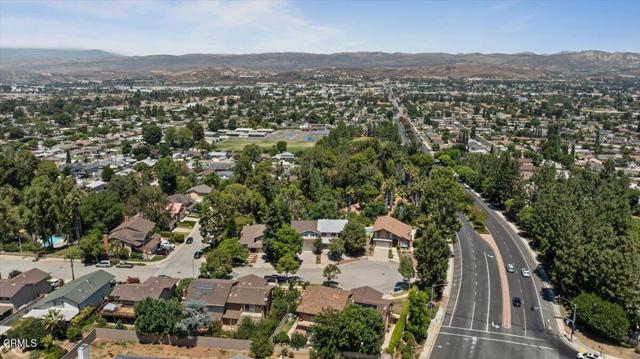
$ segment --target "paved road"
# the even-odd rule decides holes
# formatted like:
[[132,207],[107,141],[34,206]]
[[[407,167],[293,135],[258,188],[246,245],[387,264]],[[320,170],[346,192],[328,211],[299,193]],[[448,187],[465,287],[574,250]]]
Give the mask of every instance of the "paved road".
[[[531,278],[523,278],[519,272],[508,274],[510,296],[519,295],[524,303],[521,308],[512,307],[512,328],[497,328],[494,324],[498,323],[496,315],[500,315],[493,303],[499,301],[500,295],[497,269],[482,267],[483,261],[490,259],[485,254],[474,233],[470,233],[470,225],[463,219],[463,226],[459,234],[459,240],[455,253],[454,280],[452,293],[442,327],[432,354],[432,358],[517,358],[574,358],[576,354],[556,335],[557,331],[550,304],[544,301],[539,294],[542,283],[535,275]],[[475,203],[487,214],[487,226],[495,241],[505,262],[514,264],[518,270],[523,267],[532,268],[532,262],[517,239],[516,235],[492,209],[478,198]],[[479,287],[486,276],[490,282],[485,286],[491,288],[491,304],[482,311],[478,312],[477,307],[483,307],[482,298],[477,298],[477,293],[484,293]],[[479,314],[488,317],[492,323],[477,319]],[[473,273],[476,269],[487,272],[489,276]],[[530,308],[531,304],[537,307],[533,312]]]

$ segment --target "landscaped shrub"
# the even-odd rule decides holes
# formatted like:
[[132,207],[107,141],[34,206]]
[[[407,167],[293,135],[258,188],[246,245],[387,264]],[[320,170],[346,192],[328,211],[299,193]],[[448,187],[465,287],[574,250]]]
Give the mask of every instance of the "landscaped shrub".
[[291,347],[292,347],[297,350],[299,349],[307,346],[308,338],[303,334],[296,332],[294,332],[291,337],[290,342]]
[[282,331],[281,331],[273,337],[273,342],[276,344],[289,344],[290,340],[289,337],[286,332]]
[[185,234],[183,233],[173,233],[171,237],[174,243],[183,243],[185,239]]
[[402,308],[397,322],[392,333],[392,334],[387,351],[389,354],[393,354],[401,339],[403,334],[406,320],[407,312],[408,314],[409,305],[408,301],[404,303]]

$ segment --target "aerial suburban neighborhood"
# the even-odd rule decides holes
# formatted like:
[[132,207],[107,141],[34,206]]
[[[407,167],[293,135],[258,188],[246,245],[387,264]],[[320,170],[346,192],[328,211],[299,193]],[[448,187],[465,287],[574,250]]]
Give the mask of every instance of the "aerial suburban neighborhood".
[[[454,358],[640,358],[640,55],[636,52],[574,51],[487,53],[348,52],[320,53],[285,52],[271,40],[255,50],[184,54],[182,44],[170,52],[79,50],[65,42],[16,44],[14,29],[0,25],[0,357],[9,359],[288,358],[378,358],[401,359]],[[138,20],[144,11],[164,22],[158,11],[204,24],[218,21],[222,35],[246,36],[243,31],[226,33],[222,12],[241,30],[248,25],[238,14],[255,5],[287,27],[281,11],[300,6],[298,16],[315,12],[305,2],[72,2],[63,0],[51,3],[1,2],[0,23],[11,23],[15,16],[63,16],[76,25],[80,13],[105,27],[109,17]],[[485,15],[534,4],[459,2],[462,12],[494,5]],[[390,2],[345,2],[369,10]],[[398,2],[398,7],[421,8],[446,4]],[[620,1],[619,6],[637,14],[639,6]],[[317,27],[297,16],[293,26]],[[324,37],[341,33],[318,27]],[[134,33],[148,23],[125,27]],[[313,6],[334,8],[334,1]],[[585,10],[601,4],[586,2]]]

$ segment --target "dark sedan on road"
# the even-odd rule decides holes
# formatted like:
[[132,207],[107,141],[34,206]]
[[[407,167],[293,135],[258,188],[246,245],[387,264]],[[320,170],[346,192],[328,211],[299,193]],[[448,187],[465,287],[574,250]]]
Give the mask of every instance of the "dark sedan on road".
[[202,257],[204,253],[204,252],[199,250],[195,252],[194,253],[194,259],[198,259]]
[[516,307],[521,307],[522,302],[520,297],[516,296],[514,297],[513,298],[513,305]]

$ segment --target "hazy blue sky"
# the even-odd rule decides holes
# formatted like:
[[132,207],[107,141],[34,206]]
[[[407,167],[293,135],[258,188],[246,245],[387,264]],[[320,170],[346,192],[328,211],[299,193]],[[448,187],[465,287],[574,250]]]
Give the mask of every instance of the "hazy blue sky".
[[590,49],[640,52],[640,1],[385,1],[220,1],[152,1],[140,0],[118,1],[0,1],[0,47],[97,48],[128,55],[201,53],[245,53],[291,51],[323,53],[347,51],[428,52],[468,53],[473,52],[524,52],[549,53]]

